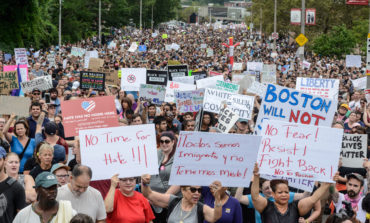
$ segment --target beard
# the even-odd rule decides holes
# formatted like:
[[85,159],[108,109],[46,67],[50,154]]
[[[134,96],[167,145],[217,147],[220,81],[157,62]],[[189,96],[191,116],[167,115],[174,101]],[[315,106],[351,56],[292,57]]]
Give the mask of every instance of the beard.
[[354,198],[358,196],[356,195],[360,194],[355,192],[356,191],[351,190],[350,189],[347,193],[350,198]]

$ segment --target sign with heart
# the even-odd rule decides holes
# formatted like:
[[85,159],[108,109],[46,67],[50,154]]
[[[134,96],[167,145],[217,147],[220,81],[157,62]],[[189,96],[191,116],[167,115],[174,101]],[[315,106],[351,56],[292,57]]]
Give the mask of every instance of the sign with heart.
[[85,111],[90,112],[93,110],[94,110],[95,106],[95,102],[93,101],[83,101],[81,104],[81,106]]

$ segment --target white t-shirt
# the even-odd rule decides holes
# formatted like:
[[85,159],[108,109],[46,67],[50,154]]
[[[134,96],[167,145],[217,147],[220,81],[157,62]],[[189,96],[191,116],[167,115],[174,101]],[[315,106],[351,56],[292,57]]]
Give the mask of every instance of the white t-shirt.
[[95,223],[97,219],[98,220],[102,220],[106,219],[106,214],[104,202],[101,193],[97,190],[89,186],[85,192],[78,197],[74,195],[68,186],[68,183],[59,188],[58,187],[58,191],[57,200],[67,200],[71,202],[72,206],[78,213],[82,213],[88,215],[92,218]]
[[[358,210],[354,210],[356,213],[356,219],[360,220],[360,222],[364,223],[366,219],[366,210],[365,212],[362,208],[362,203],[363,197],[359,200],[358,205]],[[334,203],[335,205],[336,211],[338,214],[341,208],[342,210],[343,206],[342,201],[345,201],[345,197],[344,194],[340,193],[339,192],[338,202]]]

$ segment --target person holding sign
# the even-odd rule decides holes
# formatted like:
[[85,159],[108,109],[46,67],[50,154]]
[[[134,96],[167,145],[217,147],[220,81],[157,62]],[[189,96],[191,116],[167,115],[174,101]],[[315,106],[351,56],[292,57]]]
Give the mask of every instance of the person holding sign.
[[145,197],[151,202],[155,205],[164,208],[168,208],[167,221],[169,223],[192,223],[196,222],[201,223],[205,221],[210,222],[215,222],[222,217],[222,208],[223,204],[221,200],[221,195],[225,194],[226,188],[222,187],[220,182],[216,181],[211,185],[211,189],[215,191],[214,194],[215,199],[214,206],[216,208],[212,208],[199,202],[202,190],[201,186],[181,186],[182,198],[173,195],[160,193],[151,190],[150,185],[149,187],[151,177],[147,173],[141,177],[142,183],[142,192]]
[[275,180],[273,185],[271,183],[272,195],[275,201],[271,201],[264,197],[259,194],[259,180],[260,180],[258,164],[256,163],[253,170],[254,178],[251,189],[252,199],[255,208],[260,214],[261,212],[262,222],[267,223],[278,222],[291,223],[295,223],[299,221],[300,216],[304,216],[312,209],[315,204],[325,193],[330,187],[330,183],[325,183],[321,184],[320,188],[315,191],[312,196],[296,201],[289,203],[289,191],[288,182],[285,180]]

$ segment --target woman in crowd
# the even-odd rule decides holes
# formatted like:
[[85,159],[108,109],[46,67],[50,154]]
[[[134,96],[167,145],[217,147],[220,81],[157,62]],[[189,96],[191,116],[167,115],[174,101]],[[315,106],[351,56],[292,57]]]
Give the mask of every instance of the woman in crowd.
[[36,165],[30,172],[30,175],[34,178],[32,179],[36,179],[37,175],[45,171],[49,171],[51,170],[53,157],[54,149],[50,144],[46,143],[45,143],[41,145],[39,151],[37,155],[38,159],[38,161]]
[[16,115],[12,114],[6,124],[3,130],[3,133],[10,144],[11,148],[11,152],[13,152],[19,155],[21,161],[20,163],[20,167],[19,172],[23,174],[24,165],[28,158],[29,159],[33,154],[34,148],[36,147],[35,140],[31,138],[28,137],[29,128],[27,122],[23,121],[19,121],[15,122],[14,127],[14,132],[15,136],[8,132],[9,128],[15,117],[15,116]]
[[120,114],[120,118],[126,118],[127,120],[127,114],[126,116],[127,111],[132,110],[132,101],[127,97],[123,97],[121,100],[121,102],[122,110]]
[[7,154],[5,161],[5,166],[6,172],[9,176],[14,178],[15,179],[24,187],[26,196],[26,201],[27,203],[31,203],[35,201],[36,199],[36,192],[34,188],[35,184],[35,182],[33,178],[29,175],[27,175],[19,174],[19,170],[20,164],[19,156],[15,153],[11,152]]
[[[141,193],[135,191],[136,183],[136,178],[118,178],[118,173],[111,178],[111,185],[107,195],[105,199],[105,206],[107,214],[107,223],[147,223],[151,222],[155,218],[148,201]],[[116,189],[117,185],[119,185],[119,189]]]
[[361,126],[360,125],[357,121],[357,117],[355,112],[351,112],[350,116],[349,114],[348,122],[344,123],[344,132],[347,133],[351,133],[351,129],[357,126]]
[[215,119],[213,114],[209,112],[203,112],[203,117],[202,121],[201,130],[203,132],[209,132],[210,127],[212,127],[215,123]]
[[201,195],[202,188],[198,186],[181,186],[182,197],[178,197],[174,195],[168,194],[159,193],[152,190],[149,185],[151,180],[151,176],[147,174],[142,176],[142,192],[145,197],[151,202],[155,205],[164,208],[168,208],[167,221],[169,223],[197,223],[195,222],[202,223],[204,220],[208,222],[215,222],[222,217],[222,208],[223,204],[221,199],[221,195],[225,194],[225,188],[218,182],[214,182],[211,186],[211,190],[214,190],[215,200],[213,209],[207,205],[203,205],[199,200]]

